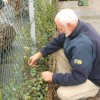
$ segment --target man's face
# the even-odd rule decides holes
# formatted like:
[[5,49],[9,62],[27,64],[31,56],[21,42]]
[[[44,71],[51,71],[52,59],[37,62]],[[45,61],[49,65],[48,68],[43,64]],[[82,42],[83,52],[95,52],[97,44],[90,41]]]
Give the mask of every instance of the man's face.
[[60,34],[61,33],[65,33],[65,26],[60,23],[58,19],[55,23]]
[[65,33],[66,38],[68,36],[69,36],[70,31],[69,30],[66,23],[66,26],[62,25],[59,21],[58,19],[55,23],[59,32],[59,34],[64,33]]

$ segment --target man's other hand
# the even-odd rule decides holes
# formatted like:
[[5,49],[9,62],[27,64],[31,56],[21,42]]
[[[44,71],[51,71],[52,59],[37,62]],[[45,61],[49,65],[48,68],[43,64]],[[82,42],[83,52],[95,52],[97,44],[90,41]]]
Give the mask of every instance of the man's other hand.
[[35,61],[35,56],[34,55],[30,57],[28,61],[28,65],[31,66],[35,66],[36,60]]
[[45,71],[41,73],[41,75],[44,81],[51,82],[52,82],[52,79],[53,73],[49,71]]
[[35,66],[37,60],[41,58],[42,56],[43,55],[39,52],[35,54],[29,58],[28,63],[29,66]]

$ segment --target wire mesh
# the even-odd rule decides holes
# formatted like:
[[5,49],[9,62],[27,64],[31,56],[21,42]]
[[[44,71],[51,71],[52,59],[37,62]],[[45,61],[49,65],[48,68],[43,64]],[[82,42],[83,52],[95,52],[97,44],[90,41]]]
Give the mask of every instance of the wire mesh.
[[23,48],[25,44],[25,36],[28,32],[29,34],[29,28],[28,24],[29,22],[28,5],[28,1],[26,0],[8,0],[8,3],[4,5],[5,6],[1,9],[0,10],[0,79],[2,87],[2,99],[5,100],[20,100],[19,94],[18,93],[16,94],[18,88],[22,86],[22,72],[21,72],[23,68],[22,67],[24,63],[23,60],[24,52],[24,48]]

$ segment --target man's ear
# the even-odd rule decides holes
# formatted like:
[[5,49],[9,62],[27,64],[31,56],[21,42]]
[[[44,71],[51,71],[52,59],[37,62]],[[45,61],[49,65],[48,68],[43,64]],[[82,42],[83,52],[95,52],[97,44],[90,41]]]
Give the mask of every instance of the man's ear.
[[71,23],[67,23],[66,25],[68,29],[71,29],[72,27]]

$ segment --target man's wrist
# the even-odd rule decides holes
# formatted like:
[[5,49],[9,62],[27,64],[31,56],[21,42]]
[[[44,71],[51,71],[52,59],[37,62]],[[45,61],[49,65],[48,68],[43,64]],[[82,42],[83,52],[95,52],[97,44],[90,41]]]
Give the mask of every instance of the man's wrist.
[[35,56],[36,60],[37,60],[41,58],[42,57],[42,53],[40,52],[39,52],[35,54],[36,58]]

